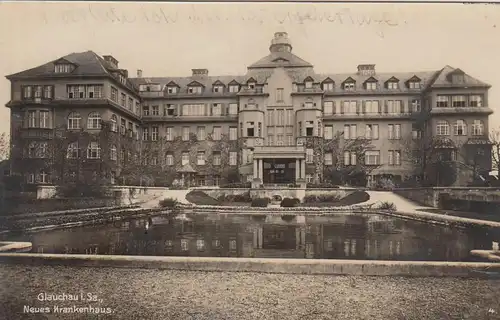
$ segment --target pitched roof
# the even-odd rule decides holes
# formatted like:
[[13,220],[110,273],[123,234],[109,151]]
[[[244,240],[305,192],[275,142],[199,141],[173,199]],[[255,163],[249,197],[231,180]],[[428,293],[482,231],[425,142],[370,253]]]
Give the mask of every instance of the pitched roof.
[[290,52],[272,52],[272,53],[262,58],[248,67],[248,69],[263,68],[288,67],[314,67],[310,63],[304,60]]
[[193,168],[189,163],[183,166],[180,169],[179,168],[177,172],[180,173],[196,173],[197,171],[193,169]]
[[435,80],[430,87],[435,88],[450,87],[457,86],[457,84],[453,84],[448,77],[449,74],[458,73],[464,73],[464,82],[459,84],[459,86],[478,87],[490,87],[490,85],[477,79],[472,77],[461,70],[448,65],[441,69],[438,73]]
[[190,83],[196,82],[200,84],[205,87],[211,87],[215,82],[220,82],[226,85],[232,82],[233,80],[239,83],[245,83],[245,76],[233,76],[230,75],[226,76],[205,76],[201,77],[199,76],[177,77],[159,77],[137,78],[133,78],[129,79],[137,86],[144,84],[158,84],[163,88],[168,84],[172,85],[174,83],[181,88],[186,88]]

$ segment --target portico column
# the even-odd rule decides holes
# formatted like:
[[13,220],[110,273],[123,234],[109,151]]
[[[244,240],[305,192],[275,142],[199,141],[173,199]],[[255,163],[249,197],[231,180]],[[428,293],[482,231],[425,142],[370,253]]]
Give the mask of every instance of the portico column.
[[301,178],[304,179],[305,179],[305,159],[302,159],[301,162]]
[[262,184],[263,182],[263,159],[259,159],[259,169],[258,167],[259,177]]
[[258,165],[257,161],[258,161],[257,159],[253,159],[253,176],[254,178],[258,178]]
[[295,181],[297,181],[300,177],[300,160],[298,159],[296,159],[295,170]]

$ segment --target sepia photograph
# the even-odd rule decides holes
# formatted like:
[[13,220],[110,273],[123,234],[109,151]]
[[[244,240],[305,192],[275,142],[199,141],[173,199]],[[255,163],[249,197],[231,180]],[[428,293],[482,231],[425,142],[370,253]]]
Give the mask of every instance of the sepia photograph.
[[4,2],[0,3],[0,120],[0,320],[34,319],[215,320],[307,320],[358,319],[377,320],[500,319],[500,110],[500,6],[485,3],[225,2]]

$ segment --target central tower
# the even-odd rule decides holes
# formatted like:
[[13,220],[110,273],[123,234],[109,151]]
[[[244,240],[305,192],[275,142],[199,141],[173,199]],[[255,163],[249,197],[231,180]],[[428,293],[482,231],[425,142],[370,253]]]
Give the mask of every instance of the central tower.
[[269,49],[271,53],[278,52],[291,52],[292,50],[292,46],[290,41],[286,32],[275,32],[273,40],[272,38],[271,44]]

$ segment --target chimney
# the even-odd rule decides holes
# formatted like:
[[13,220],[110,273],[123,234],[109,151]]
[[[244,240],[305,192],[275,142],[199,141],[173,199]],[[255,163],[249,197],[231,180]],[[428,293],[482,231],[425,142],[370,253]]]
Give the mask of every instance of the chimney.
[[124,69],[120,69],[120,70],[125,77],[126,78],[128,78],[128,70]]
[[375,65],[373,64],[361,64],[357,66],[358,74],[360,75],[375,75]]
[[203,77],[208,76],[208,69],[192,69],[192,76],[195,77]]
[[142,78],[142,71],[143,70],[139,69],[137,71],[137,78]]
[[103,57],[106,62],[107,62],[113,67],[117,69],[118,69],[118,62],[113,56],[109,55],[104,55]]

